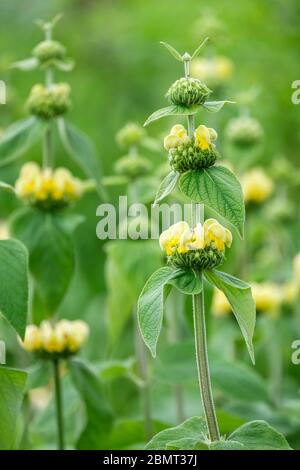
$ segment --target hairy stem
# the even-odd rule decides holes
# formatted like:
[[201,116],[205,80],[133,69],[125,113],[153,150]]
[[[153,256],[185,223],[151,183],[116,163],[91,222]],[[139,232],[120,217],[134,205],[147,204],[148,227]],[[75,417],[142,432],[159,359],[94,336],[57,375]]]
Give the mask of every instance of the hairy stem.
[[209,434],[211,441],[216,441],[220,439],[220,435],[216,416],[211,387],[209,368],[207,349],[206,327],[205,318],[204,296],[202,275],[201,273],[202,290],[200,294],[193,295],[193,308],[194,330],[195,339],[196,357],[199,383],[204,413]]
[[59,360],[54,358],[53,362],[54,374],[55,396],[56,409],[57,431],[57,436],[58,450],[64,450],[64,435],[63,412],[63,405],[62,396],[61,383],[59,373]]
[[[49,122],[45,132],[43,144],[43,168],[52,168],[53,164],[52,137],[52,120],[49,120]],[[54,78],[53,73],[53,67],[48,67],[45,72],[45,84],[48,89],[52,86]],[[52,29],[48,28],[45,32],[45,36],[47,40],[52,39]]]

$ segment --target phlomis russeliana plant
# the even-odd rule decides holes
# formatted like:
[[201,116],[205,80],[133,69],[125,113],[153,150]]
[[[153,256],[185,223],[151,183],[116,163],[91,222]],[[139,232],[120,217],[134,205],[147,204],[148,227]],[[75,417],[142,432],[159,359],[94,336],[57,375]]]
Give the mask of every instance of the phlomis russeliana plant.
[[[55,71],[71,72],[74,64],[72,60],[68,59],[64,45],[53,39],[53,30],[60,16],[49,22],[37,22],[44,33],[44,39],[33,50],[30,58],[14,63],[13,67],[23,71],[39,69],[44,73],[44,83],[35,84],[29,94],[26,104],[30,117],[14,123],[5,131],[0,140],[0,166],[8,165],[20,157],[39,141],[42,143],[40,163],[29,161],[23,165],[14,186],[1,182],[0,187],[13,191],[25,206],[13,214],[9,220],[10,232],[27,246],[29,253],[29,264],[34,283],[34,302],[30,313],[33,325],[28,326],[24,339],[27,308],[22,316],[25,320],[17,330],[23,340],[24,350],[32,352],[41,359],[50,360],[53,364],[57,418],[58,444],[59,449],[64,448],[63,408],[59,369],[60,361],[67,359],[78,351],[88,335],[87,325],[82,321],[71,322],[64,320],[52,325],[46,319],[55,315],[58,307],[63,299],[73,275],[75,258],[73,243],[73,233],[77,225],[83,221],[82,215],[71,213],[72,206],[87,190],[96,189],[102,197],[101,173],[95,150],[89,139],[66,120],[65,116],[71,105],[71,89],[68,83],[55,83]],[[64,150],[77,164],[88,179],[84,181],[72,175],[68,169],[57,166],[54,145],[54,134],[57,134]],[[39,328],[33,324],[38,324],[43,320]]]
[[[199,384],[203,408],[204,418],[192,418],[177,427],[157,434],[148,445],[148,449],[229,448],[247,448],[247,444],[238,436],[257,428],[257,432],[268,425],[262,422],[248,423],[236,431],[226,441],[220,435],[211,386],[208,360],[204,295],[206,282],[223,292],[234,314],[246,343],[252,362],[254,363],[253,337],[256,313],[250,285],[218,269],[232,243],[232,228],[243,238],[245,213],[243,193],[240,183],[234,173],[218,164],[219,150],[217,144],[217,132],[205,125],[205,121],[196,122],[196,117],[201,111],[218,112],[227,101],[209,101],[211,90],[201,81],[190,76],[190,61],[198,56],[206,39],[192,55],[186,53],[182,55],[168,44],[162,43],[176,60],[184,64],[184,76],[171,85],[166,95],[171,105],[153,113],[147,120],[145,125],[166,116],[186,116],[188,125],[175,124],[164,140],[164,146],[167,151],[171,171],[162,182],[157,193],[155,203],[159,202],[171,192],[177,184],[184,195],[190,199],[192,207],[192,227],[185,221],[178,222],[162,233],[159,240],[161,248],[166,256],[167,266],[160,268],[149,278],[140,295],[138,305],[138,317],[141,334],[153,357],[156,357],[156,350],[163,320],[164,301],[170,289],[174,288],[186,295],[192,295],[195,345]],[[204,219],[205,207],[213,211],[217,218]],[[219,218],[231,225],[231,230],[224,226]]]
[[[73,274],[74,257],[73,240],[73,233],[77,225],[83,220],[82,215],[70,213],[76,203],[89,189],[96,189],[102,197],[101,172],[95,150],[89,139],[71,123],[65,117],[71,105],[71,88],[67,82],[55,83],[55,71],[70,72],[75,64],[67,56],[66,47],[53,38],[53,30],[61,15],[48,22],[37,21],[44,34],[44,38],[33,50],[30,58],[14,63],[12,67],[19,70],[28,72],[37,69],[44,75],[44,83],[35,84],[30,91],[25,107],[31,116],[14,123],[2,134],[0,141],[0,167],[8,165],[19,158],[35,144],[40,141],[42,145],[40,163],[29,161],[24,164],[14,185],[0,183],[1,187],[12,191],[23,203],[24,207],[13,214],[9,221],[11,234],[22,241],[28,248],[30,256],[30,267],[35,283],[34,295],[39,298],[39,312],[33,312],[33,320],[38,322],[47,317],[54,315],[66,292]],[[57,135],[64,151],[72,158],[88,179],[86,180],[73,176],[69,170],[58,165],[54,139]]]

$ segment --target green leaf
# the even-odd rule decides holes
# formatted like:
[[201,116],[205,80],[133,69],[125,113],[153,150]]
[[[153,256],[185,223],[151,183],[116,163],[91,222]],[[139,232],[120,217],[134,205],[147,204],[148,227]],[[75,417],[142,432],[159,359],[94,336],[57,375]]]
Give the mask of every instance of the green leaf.
[[206,169],[188,171],[181,176],[179,184],[182,192],[193,201],[203,203],[223,217],[236,228],[241,237],[243,237],[245,214],[244,199],[241,186],[235,175],[227,168],[220,166],[213,166]]
[[247,449],[243,444],[236,441],[230,441],[223,440],[221,441],[216,441],[209,444],[209,449],[212,450],[247,450]]
[[20,336],[22,338],[24,337],[28,306],[28,253],[24,246],[19,242],[15,240],[0,240],[0,311]]
[[180,175],[178,172],[172,171],[163,179],[163,180],[160,185],[155,198],[154,205],[155,205],[162,200],[172,192],[175,187]]
[[67,152],[84,172],[89,177],[96,181],[98,193],[101,197],[105,198],[105,194],[101,183],[102,179],[102,173],[99,158],[98,160],[94,145],[88,137],[74,126],[66,121],[62,118],[57,120],[59,132],[64,146]]
[[8,450],[12,448],[15,442],[16,436],[16,425],[17,419],[20,413],[27,377],[26,372],[20,370],[4,367],[0,367],[0,388],[1,392],[0,409],[0,450]]
[[225,294],[235,316],[245,340],[252,362],[255,363],[253,345],[252,343],[256,318],[256,310],[255,303],[253,299],[250,286],[237,279],[232,276],[217,270],[213,270],[209,271],[205,271],[204,275],[208,281],[219,289]]
[[79,438],[77,444],[77,448],[81,450],[85,449],[101,449],[102,442],[102,438],[106,436],[111,430],[113,422],[113,417],[110,409],[107,404],[102,384],[95,374],[84,362],[77,359],[74,359],[69,362],[71,375],[75,387],[81,396],[85,404],[87,419],[86,425]]
[[27,246],[30,255],[29,260],[30,270],[36,282],[36,289],[44,304],[48,316],[52,316],[63,298],[66,292],[72,278],[74,269],[74,252],[73,241],[69,230],[70,226],[61,224],[60,216],[56,217],[55,214],[44,213],[34,210],[28,209],[17,212],[10,222],[10,228],[13,234],[18,238]]
[[222,109],[225,104],[232,104],[236,103],[234,101],[224,100],[222,101],[206,101],[202,106],[207,110],[211,112],[218,112]]
[[201,282],[197,276],[192,272],[188,272],[180,269],[176,269],[169,267],[163,267],[153,273],[146,283],[140,295],[138,302],[138,311],[137,311],[140,329],[144,342],[151,352],[152,356],[156,358],[156,347],[162,324],[163,315],[164,297],[168,294],[171,284],[180,291],[186,294],[192,294],[201,292],[202,286]]
[[184,61],[183,60],[181,55],[174,47],[167,43],[162,41],[160,41],[160,44],[164,46],[174,58],[180,62]]
[[24,71],[30,71],[35,69],[38,67],[39,63],[38,59],[34,57],[32,57],[20,61],[14,62],[15,63],[11,64],[11,68],[15,68]]
[[202,283],[198,275],[192,271],[188,271],[177,269],[176,272],[177,272],[176,276],[167,283],[171,285],[184,294],[188,295],[199,294],[202,290]]
[[46,125],[44,122],[34,117],[30,117],[30,118],[16,122],[6,129],[4,133],[1,135],[0,142],[0,167],[8,164],[24,154],[30,146],[31,146],[41,137]]
[[192,55],[191,58],[191,60],[195,59],[199,54],[201,50],[205,45],[208,41],[209,39],[207,36],[202,42],[196,49]]
[[163,430],[154,436],[146,446],[146,450],[157,450],[178,449],[182,450],[189,449],[197,449],[205,447],[206,441],[207,427],[204,418],[200,417],[193,417],[188,419],[181,424],[177,426]]
[[69,72],[73,70],[75,63],[72,59],[64,60],[64,61],[56,59],[52,60],[53,65],[59,70],[66,72]]
[[265,421],[253,421],[243,425],[235,431],[229,436],[229,441],[235,441],[243,445],[250,450],[291,450],[291,448],[283,435],[273,428]]
[[159,109],[149,116],[147,120],[145,121],[144,126],[145,127],[151,123],[152,122],[167,116],[178,115],[193,115],[197,113],[201,107],[203,105],[192,105],[188,107],[183,105],[170,105],[170,106],[163,108]]

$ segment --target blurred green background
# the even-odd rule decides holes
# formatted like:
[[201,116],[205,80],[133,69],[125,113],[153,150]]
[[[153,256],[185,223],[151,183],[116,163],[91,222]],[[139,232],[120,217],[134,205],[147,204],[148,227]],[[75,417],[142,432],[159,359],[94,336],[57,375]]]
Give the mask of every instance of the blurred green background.
[[[203,20],[204,16],[213,16],[221,26],[220,37],[203,53],[225,55],[234,63],[234,72],[225,92],[215,99],[237,99],[238,94],[255,87],[261,91],[250,106],[251,114],[259,120],[264,130],[264,137],[258,163],[268,169],[278,156],[297,167],[300,139],[300,106],[291,104],[292,81],[299,79],[300,3],[295,0],[258,0],[234,2],[189,0],[176,3],[170,0],[159,1],[131,0],[99,1],[91,0],[0,0],[0,78],[7,83],[7,104],[0,107],[0,128],[4,128],[16,120],[26,116],[25,101],[33,84],[44,81],[43,72],[36,71],[26,73],[8,68],[11,63],[29,56],[35,45],[42,40],[43,34],[33,21],[38,18],[48,20],[61,11],[64,15],[55,29],[54,37],[67,47],[68,55],[76,60],[76,68],[70,73],[56,72],[56,81],[68,81],[72,88],[72,109],[67,118],[88,134],[95,143],[105,176],[112,175],[114,162],[123,153],[115,142],[115,133],[129,120],[142,124],[152,111],[167,105],[164,95],[171,83],[182,75],[182,65],[175,61],[159,44],[161,40],[169,42],[182,52],[194,50],[206,35]],[[60,310],[61,317],[85,319],[94,326],[86,355],[94,361],[98,361],[103,353],[104,331],[105,292],[104,267],[105,260],[104,243],[96,238],[96,207],[101,202],[95,194],[88,194],[78,205],[78,212],[85,214],[87,220],[76,232],[77,265],[74,279]],[[227,160],[232,160],[225,144],[224,129],[229,119],[238,115],[238,104],[225,107],[218,115],[200,114],[197,120],[214,127],[219,133],[218,148]],[[288,255],[280,265],[281,271],[287,264],[291,270],[291,258],[299,249],[298,222],[283,226],[277,231],[283,244],[286,240],[284,231],[291,233],[287,244],[293,242]],[[22,162],[29,160],[41,160],[41,148],[39,144],[16,164],[0,169],[0,180],[14,183]],[[0,192],[0,219],[5,219],[17,205],[14,197]],[[174,120],[168,118],[154,123],[149,129],[149,134],[156,138],[166,134]],[[66,164],[76,175],[83,176],[65,154],[60,144],[56,141],[56,164]],[[121,357],[131,352],[132,339],[130,330],[123,339]],[[119,194],[125,193],[125,188],[109,188],[109,200],[116,201]],[[263,253],[264,260],[269,257],[279,267],[279,261],[267,244]],[[261,257],[254,268],[257,279],[265,279]],[[289,276],[272,270],[270,262],[265,272],[278,280]],[[167,407],[170,394],[158,395],[162,409]],[[289,195],[297,205],[299,185],[294,187]],[[156,163],[166,161],[166,152],[162,149],[156,157]],[[130,388],[122,390],[127,405],[127,397],[135,396]],[[290,341],[285,342],[288,360]],[[238,259],[240,245],[234,245]],[[116,392],[115,405],[119,407],[119,398]],[[264,223],[264,216],[258,218],[258,223]],[[19,358],[14,358],[14,362],[21,366]],[[198,407],[198,390],[194,401]]]

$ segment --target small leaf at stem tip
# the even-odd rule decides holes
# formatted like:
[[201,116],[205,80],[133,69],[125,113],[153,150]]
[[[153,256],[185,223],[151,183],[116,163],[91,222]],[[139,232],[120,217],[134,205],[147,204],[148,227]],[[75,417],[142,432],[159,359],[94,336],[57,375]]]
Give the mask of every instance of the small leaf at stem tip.
[[171,171],[162,181],[156,194],[155,200],[153,204],[153,208],[154,207],[162,200],[172,192],[175,187],[180,175],[180,174],[174,171]]
[[33,70],[37,68],[39,64],[37,59],[34,57],[30,58],[29,58],[15,62],[10,65],[10,68],[13,68],[18,69],[24,71],[29,71]]
[[181,55],[174,47],[167,43],[162,41],[160,41],[160,44],[164,46],[170,53],[175,59],[181,62],[183,61],[183,59]]
[[166,107],[158,110],[151,114],[146,121],[145,120],[144,127],[145,127],[154,121],[162,118],[163,117],[174,115],[192,115],[197,113],[201,107],[203,105],[193,105],[189,106],[179,105],[171,105]]
[[225,104],[233,104],[237,103],[234,101],[225,100],[221,101],[209,101],[205,102],[202,106],[206,109],[211,112],[217,112],[221,110]]
[[206,37],[202,42],[196,49],[192,55],[191,60],[193,60],[198,55],[200,51],[209,40],[209,37]]

